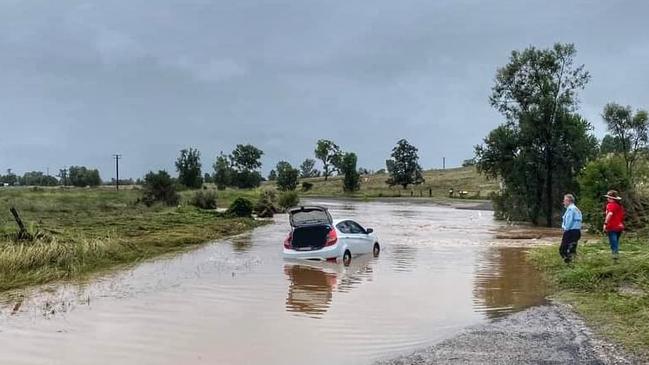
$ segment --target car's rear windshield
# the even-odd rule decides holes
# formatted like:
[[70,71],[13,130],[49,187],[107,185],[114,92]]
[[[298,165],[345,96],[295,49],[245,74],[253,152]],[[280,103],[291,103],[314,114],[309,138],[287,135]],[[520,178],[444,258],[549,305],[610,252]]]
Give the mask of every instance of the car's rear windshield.
[[329,214],[324,209],[320,208],[303,208],[305,209],[295,210],[291,211],[291,224],[294,226],[302,226],[322,224],[330,224],[331,222]]

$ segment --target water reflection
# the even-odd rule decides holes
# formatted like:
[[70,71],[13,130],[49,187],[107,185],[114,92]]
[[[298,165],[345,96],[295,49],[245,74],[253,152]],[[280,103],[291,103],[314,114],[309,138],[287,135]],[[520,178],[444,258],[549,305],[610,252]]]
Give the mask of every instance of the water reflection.
[[350,266],[346,267],[340,264],[300,262],[284,264],[284,272],[289,281],[288,292],[286,300],[286,311],[305,314],[313,318],[320,318],[330,308],[334,292],[347,293],[365,281],[372,281],[371,277],[373,270],[371,266],[373,259],[369,254],[354,258]]
[[488,250],[483,254],[481,259],[477,260],[477,265],[474,288],[474,307],[479,311],[483,312],[490,318],[496,318],[509,313],[544,303],[547,292],[547,287],[540,273],[531,265],[527,262],[525,257],[528,249],[519,247],[495,247]]
[[334,290],[337,284],[337,273],[320,268],[307,266],[298,264],[288,264],[284,266],[284,271],[290,281],[286,303],[286,310],[290,312],[297,312],[304,313],[313,317],[318,318],[327,311],[331,302]]

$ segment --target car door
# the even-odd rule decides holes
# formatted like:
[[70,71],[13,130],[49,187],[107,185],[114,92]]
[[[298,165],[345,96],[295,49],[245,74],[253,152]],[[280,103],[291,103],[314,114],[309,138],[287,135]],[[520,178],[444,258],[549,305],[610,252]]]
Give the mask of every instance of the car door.
[[351,239],[353,240],[357,253],[368,253],[372,251],[373,245],[372,238],[368,236],[365,230],[361,225],[356,222],[352,221],[347,221],[348,227],[349,225]]

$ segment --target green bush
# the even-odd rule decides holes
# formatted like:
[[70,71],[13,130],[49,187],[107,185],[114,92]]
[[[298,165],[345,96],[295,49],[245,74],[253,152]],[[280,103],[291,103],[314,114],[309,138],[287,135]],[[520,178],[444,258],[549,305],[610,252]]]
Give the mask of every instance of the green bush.
[[288,191],[280,194],[278,201],[279,206],[285,210],[292,207],[296,206],[299,204],[300,200],[298,193],[294,191]]
[[206,209],[217,209],[217,195],[214,191],[208,190],[198,191],[194,193],[190,200],[190,204],[199,208]]
[[174,181],[166,171],[162,170],[157,173],[150,172],[145,176],[144,187],[144,192],[142,200],[147,206],[151,206],[157,202],[163,203],[169,206],[177,205],[180,199],[179,195],[176,191]]
[[[628,177],[627,179],[624,161],[618,156],[608,156],[590,162],[584,169],[578,180],[580,188],[580,193],[581,197],[577,197],[577,204],[583,212],[584,217],[584,221],[590,223],[592,230],[597,231],[602,227],[604,217],[603,212],[605,201],[603,197],[609,190],[613,189],[621,192],[624,197],[628,199],[628,195],[624,193],[629,191],[630,185]],[[629,200],[624,198],[623,204]]]
[[301,188],[303,192],[305,192],[310,191],[313,187],[313,183],[309,182],[302,182],[301,184],[302,188]]
[[247,199],[239,197],[231,204],[227,211],[227,215],[238,217],[251,217],[253,210],[253,205],[251,201]]

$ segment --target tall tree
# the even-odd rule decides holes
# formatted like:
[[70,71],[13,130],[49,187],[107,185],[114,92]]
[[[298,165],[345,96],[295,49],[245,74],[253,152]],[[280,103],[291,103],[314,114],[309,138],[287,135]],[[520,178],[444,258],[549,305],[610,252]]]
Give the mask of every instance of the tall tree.
[[188,149],[182,149],[178,158],[175,164],[177,170],[179,174],[178,180],[179,178],[180,183],[190,188],[200,188],[203,183],[203,179],[201,170],[200,153],[197,149],[190,148]]
[[639,156],[639,152],[646,147],[649,139],[649,119],[647,111],[643,110],[639,110],[634,114],[630,105],[625,107],[615,103],[608,103],[604,108],[602,116],[607,125],[609,131],[620,145],[625,163],[627,176],[631,182],[632,186],[635,182],[634,175],[634,168]]
[[317,141],[315,151],[315,157],[321,161],[323,165],[323,174],[326,181],[339,164],[341,156],[341,151],[338,145],[331,141],[322,139]]
[[405,139],[401,139],[393,149],[391,154],[392,159],[386,161],[386,165],[390,178],[386,181],[390,186],[401,185],[405,190],[409,184],[419,184],[425,182],[422,173],[422,169],[418,162],[418,149],[412,145]]
[[627,141],[622,141],[622,139],[618,137],[615,137],[607,133],[603,138],[600,145],[600,154],[605,155],[610,153],[623,154],[625,146],[629,146],[627,145],[631,144]]
[[276,169],[277,173],[276,183],[279,190],[284,191],[295,190],[297,186],[299,170],[293,168],[291,164],[285,161],[281,161],[277,163]]
[[576,51],[573,44],[557,44],[548,49],[527,48],[521,52],[513,51],[508,64],[498,70],[490,99],[490,104],[504,116],[506,122],[494,130],[486,137],[482,146],[475,146],[478,170],[492,177],[499,177],[503,179],[506,199],[503,209],[511,212],[523,212],[533,223],[538,224],[540,218],[544,218],[547,225],[551,226],[560,206],[560,199],[555,199],[559,195],[577,188],[575,176],[596,152],[597,141],[589,132],[592,128],[589,123],[575,113],[578,105],[577,92],[585,87],[591,76],[582,65],[574,65]]
[[213,175],[213,180],[219,190],[223,190],[232,183],[233,171],[228,157],[221,152],[215,161],[213,165],[214,174]]
[[360,175],[357,169],[357,157],[355,153],[346,153],[341,157],[340,167],[340,171],[344,174],[343,185],[343,190],[346,192],[354,192],[360,189]]
[[300,177],[302,178],[306,178],[317,177],[319,173],[317,169],[314,168],[316,161],[313,159],[306,158],[300,166]]
[[241,171],[245,170],[252,171],[259,169],[262,165],[261,160],[260,162],[261,157],[264,153],[263,151],[250,144],[244,145],[238,144],[232,153],[231,158],[233,165]]

